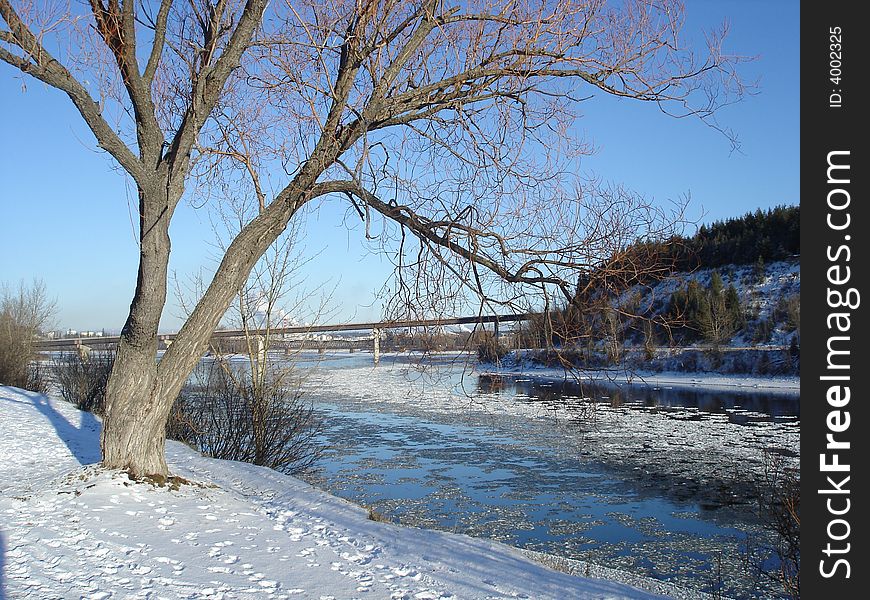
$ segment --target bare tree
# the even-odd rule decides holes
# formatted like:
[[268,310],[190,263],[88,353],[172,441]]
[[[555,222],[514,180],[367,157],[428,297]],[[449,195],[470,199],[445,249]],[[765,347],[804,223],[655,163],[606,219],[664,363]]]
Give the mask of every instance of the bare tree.
[[0,285],[0,384],[9,385],[43,392],[44,383],[39,376],[38,366],[33,361],[38,357],[34,342],[50,323],[55,311],[55,302],[49,298],[44,282],[35,279],[31,284],[27,285],[22,282],[15,288]]
[[[240,338],[212,339],[209,358],[195,367],[192,379],[183,389],[173,408],[168,426],[168,435],[192,445],[207,455],[222,459],[244,461],[295,474],[309,470],[320,455],[320,422],[311,403],[303,395],[303,374],[295,368],[294,358],[303,347],[305,337],[288,339],[275,333],[276,329],[297,323],[296,318],[307,316],[317,322],[328,302],[328,296],[323,296],[319,304],[312,307],[311,301],[319,291],[301,281],[301,268],[308,260],[301,247],[302,234],[289,227],[258,261],[227,314],[226,324],[242,332]],[[220,220],[213,225],[220,252],[226,251],[227,237],[231,240],[251,217],[252,204],[249,198],[232,197],[219,212]],[[189,285],[176,285],[181,307],[190,314],[190,299],[201,296],[204,285],[200,276]],[[233,360],[236,352],[246,353],[247,361]]]
[[[721,35],[707,35],[708,50],[698,55],[682,46],[682,4],[676,0],[628,0],[614,4],[602,0],[500,1],[301,0],[201,0],[179,1],[91,0],[52,8],[22,0],[0,0],[0,60],[66,94],[96,137],[97,145],[111,155],[137,188],[139,207],[139,264],[137,285],[109,384],[102,440],[103,464],[129,470],[133,476],[168,473],[164,457],[164,425],[175,397],[208,345],[211,334],[259,258],[295,216],[315,202],[342,201],[365,222],[366,236],[376,237],[380,215],[384,237],[396,239],[399,265],[413,268],[412,288],[428,292],[401,309],[437,311],[449,309],[454,285],[493,298],[487,273],[513,286],[550,287],[572,297],[577,271],[595,266],[602,258],[576,228],[584,203],[565,191],[573,155],[588,148],[568,136],[577,103],[594,92],[652,103],[673,115],[695,115],[715,127],[714,110],[745,92],[733,69],[740,59],[721,53]],[[207,289],[161,361],[156,360],[158,323],[166,300],[170,220],[187,189],[205,196],[218,187],[251,190],[260,208],[229,245]],[[501,291],[500,301],[521,293]]]

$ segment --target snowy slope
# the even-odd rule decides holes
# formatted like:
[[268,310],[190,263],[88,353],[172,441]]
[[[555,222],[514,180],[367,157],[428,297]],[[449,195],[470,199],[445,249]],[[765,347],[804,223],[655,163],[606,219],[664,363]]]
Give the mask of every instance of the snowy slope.
[[[730,342],[731,346],[745,346],[754,344],[747,332],[761,320],[774,319],[774,310],[778,302],[800,294],[800,262],[794,259],[787,261],[778,261],[765,265],[764,272],[760,277],[755,275],[755,265],[734,265],[709,269],[700,269],[691,273],[676,273],[653,286],[649,290],[641,288],[631,290],[648,296],[640,305],[645,306],[659,298],[665,310],[672,293],[692,280],[697,281],[705,290],[709,285],[714,271],[719,273],[722,278],[724,286],[734,285],[748,321],[748,328],[738,333]],[[774,345],[787,345],[793,332],[786,328],[784,323],[778,322],[767,343]],[[627,299],[631,293],[625,295]]]
[[0,388],[0,597],[44,599],[63,598],[312,598],[316,599],[545,598],[661,598],[621,584],[561,574],[528,560],[519,551],[500,544],[459,535],[400,527],[368,520],[365,510],[274,471],[249,465],[203,458],[182,444],[169,442],[166,451],[173,472],[194,482],[175,491],[129,481],[125,474],[98,468],[99,421],[63,402],[13,388]]

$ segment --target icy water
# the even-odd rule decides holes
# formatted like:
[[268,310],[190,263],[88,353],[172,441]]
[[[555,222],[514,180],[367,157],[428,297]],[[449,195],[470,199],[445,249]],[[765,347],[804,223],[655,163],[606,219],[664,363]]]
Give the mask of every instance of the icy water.
[[777,565],[768,548],[774,541],[756,514],[753,482],[762,472],[765,449],[790,459],[798,454],[799,421],[797,396],[751,393],[733,393],[545,381],[527,377],[496,378],[475,372],[461,356],[428,358],[387,356],[374,368],[369,354],[336,354],[308,364],[307,392],[323,419],[326,450],[318,472],[307,478],[313,483],[360,504],[397,523],[446,530],[499,540],[516,546],[629,571],[711,593],[737,598],[777,597],[779,589],[766,578],[757,576],[756,567],[773,568]]

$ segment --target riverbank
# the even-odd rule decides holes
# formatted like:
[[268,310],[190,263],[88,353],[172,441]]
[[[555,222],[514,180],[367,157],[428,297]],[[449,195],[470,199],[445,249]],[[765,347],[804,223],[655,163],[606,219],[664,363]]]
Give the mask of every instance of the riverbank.
[[[167,442],[167,457],[173,473],[193,482],[174,490],[129,481],[125,474],[98,467],[100,421],[59,400],[12,388],[0,387],[0,456],[0,513],[4,514],[0,538],[0,590],[14,598],[148,598],[155,594],[167,598],[382,598],[386,599],[485,598],[662,598],[658,595],[612,581],[567,575],[549,569],[502,544],[454,534],[402,527],[370,520],[366,510],[310,486],[297,479],[251,465],[204,458],[181,443]],[[679,596],[668,585],[647,581],[651,589]]]

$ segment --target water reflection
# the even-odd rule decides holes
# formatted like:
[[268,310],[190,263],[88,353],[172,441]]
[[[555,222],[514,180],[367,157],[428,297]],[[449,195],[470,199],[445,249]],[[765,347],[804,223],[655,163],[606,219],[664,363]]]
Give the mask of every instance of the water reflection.
[[[604,403],[611,407],[678,408],[694,408],[707,413],[733,414],[735,410],[757,414],[758,418],[770,420],[779,417],[789,417],[800,418],[800,405],[798,396],[742,390],[715,390],[609,382],[576,381],[569,379],[562,381],[543,381],[524,376],[482,374],[477,377],[477,392],[485,394],[505,394],[544,403],[558,403],[588,401]],[[744,416],[733,419],[736,424],[748,422],[749,418]]]

